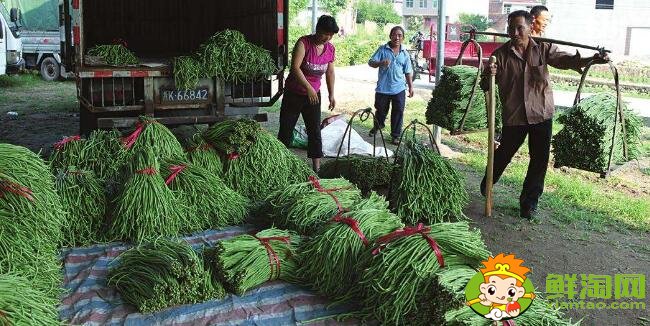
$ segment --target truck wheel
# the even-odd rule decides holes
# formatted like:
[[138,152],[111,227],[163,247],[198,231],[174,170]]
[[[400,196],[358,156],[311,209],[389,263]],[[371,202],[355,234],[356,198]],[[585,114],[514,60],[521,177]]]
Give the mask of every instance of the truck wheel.
[[52,57],[47,57],[42,60],[40,67],[40,74],[43,80],[48,81],[52,81],[60,79],[60,67],[57,61]]

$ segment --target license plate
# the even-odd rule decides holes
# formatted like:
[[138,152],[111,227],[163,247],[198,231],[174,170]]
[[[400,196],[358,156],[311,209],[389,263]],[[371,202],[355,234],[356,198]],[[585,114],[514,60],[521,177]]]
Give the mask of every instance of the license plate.
[[161,102],[186,102],[205,102],[209,101],[209,93],[207,88],[197,88],[199,89],[187,90],[161,90]]

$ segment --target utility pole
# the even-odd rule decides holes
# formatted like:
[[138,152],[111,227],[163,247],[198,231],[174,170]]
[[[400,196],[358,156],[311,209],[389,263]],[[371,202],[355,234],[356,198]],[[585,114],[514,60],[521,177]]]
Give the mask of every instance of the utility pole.
[[317,18],[317,11],[318,7],[317,4],[317,0],[312,0],[311,2],[313,3],[311,4],[312,10],[312,34],[315,34],[316,30]]
[[[442,73],[442,68],[444,64],[444,50],[446,26],[445,8],[446,0],[438,0],[438,10],[437,33],[437,52],[436,61],[435,84],[436,88],[439,84]],[[440,149],[441,141],[441,126],[434,126],[433,134],[436,144]]]

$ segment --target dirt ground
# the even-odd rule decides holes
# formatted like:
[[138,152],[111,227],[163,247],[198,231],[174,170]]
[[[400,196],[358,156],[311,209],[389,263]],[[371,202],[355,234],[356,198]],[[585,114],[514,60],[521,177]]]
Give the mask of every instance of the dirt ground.
[[[547,274],[592,274],[605,275],[626,274],[647,274],[650,269],[650,234],[646,232],[610,228],[601,232],[586,229],[579,225],[563,223],[553,219],[553,211],[539,211],[539,218],[531,222],[518,217],[518,212],[512,204],[519,192],[519,188],[497,185],[495,189],[495,206],[492,218],[484,218],[484,200],[478,191],[480,176],[467,166],[457,164],[458,168],[466,175],[467,187],[472,199],[465,212],[475,226],[480,229],[487,245],[493,253],[513,253],[526,261],[525,265],[533,269],[530,277],[539,291],[544,292]],[[0,141],[25,146],[35,151],[48,151],[50,146],[63,136],[77,134],[79,121],[73,82],[55,82],[25,89],[21,88],[0,89]],[[566,315],[574,320],[582,319],[582,325],[648,325],[650,318],[647,310],[576,310],[567,310]],[[357,79],[337,77],[337,113],[354,111],[372,104],[374,84]],[[46,105],[39,107],[33,105],[33,98],[46,95],[53,97],[68,104],[57,103],[55,110],[48,110]],[[278,113],[269,113],[269,121],[263,125],[270,130],[277,130]],[[428,101],[429,89],[417,89],[416,97],[407,101]],[[18,112],[18,116],[7,115],[8,110]],[[360,134],[367,138],[367,130],[359,130]],[[20,101],[24,98],[32,98],[32,101]],[[305,151],[296,151],[305,157]]]

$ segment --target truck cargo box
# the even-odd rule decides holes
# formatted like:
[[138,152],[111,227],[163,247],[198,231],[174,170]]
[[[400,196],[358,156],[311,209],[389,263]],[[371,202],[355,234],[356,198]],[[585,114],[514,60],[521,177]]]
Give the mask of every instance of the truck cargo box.
[[[140,114],[150,115],[167,124],[210,123],[234,116],[245,116],[261,119],[266,119],[256,111],[257,107],[272,105],[282,93],[285,66],[288,58],[286,25],[288,0],[250,0],[228,1],[200,0],[114,0],[108,1],[86,0],[63,0],[61,20],[66,37],[62,51],[66,66],[73,67],[77,78],[83,132],[97,128],[106,128],[128,126]],[[196,90],[179,91],[174,84],[171,62],[175,56],[194,54],[210,36],[223,29],[233,29],[242,32],[248,41],[264,48],[269,51],[280,72],[263,80],[239,85],[226,84],[216,78],[202,78]],[[99,64],[87,56],[87,51],[95,45],[112,44],[117,42],[125,44],[140,60],[139,65],[117,67]]]

